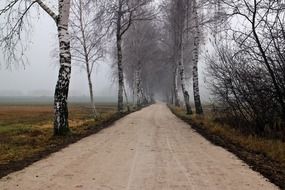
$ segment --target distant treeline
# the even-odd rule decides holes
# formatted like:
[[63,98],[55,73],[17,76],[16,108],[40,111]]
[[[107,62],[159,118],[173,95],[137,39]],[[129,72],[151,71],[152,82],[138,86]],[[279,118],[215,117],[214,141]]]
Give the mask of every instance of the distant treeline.
[[[22,104],[53,104],[53,97],[51,96],[0,96],[0,105]],[[96,102],[101,103],[116,103],[117,100],[116,97],[110,96],[100,96],[96,97]],[[88,96],[71,96],[69,100],[70,103],[87,103],[90,101]]]

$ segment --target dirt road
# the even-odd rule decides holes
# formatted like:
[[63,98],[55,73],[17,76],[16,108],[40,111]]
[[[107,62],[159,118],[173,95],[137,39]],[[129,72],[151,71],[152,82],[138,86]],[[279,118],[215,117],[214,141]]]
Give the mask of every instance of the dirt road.
[[270,183],[259,174],[253,171],[246,165],[232,154],[221,148],[211,144],[194,131],[186,124],[175,117],[164,104],[155,104],[140,111],[129,115],[115,123],[112,127],[106,129],[96,134],[86,138],[32,165],[21,171],[13,173],[6,177],[0,179],[0,190],[42,190],[46,189],[57,190],[76,190],[80,189],[89,190],[168,190],[172,189],[183,190],[227,190],[231,189],[250,190],[266,190],[277,189],[277,187]]

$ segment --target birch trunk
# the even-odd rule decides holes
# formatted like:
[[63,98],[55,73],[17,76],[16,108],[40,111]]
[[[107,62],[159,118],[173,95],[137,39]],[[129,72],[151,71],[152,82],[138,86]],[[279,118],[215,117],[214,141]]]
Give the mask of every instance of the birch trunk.
[[58,79],[55,90],[54,99],[54,135],[63,135],[69,132],[68,115],[68,110],[67,101],[68,97],[69,87],[71,72],[71,62],[70,43],[70,39],[68,31],[68,27],[70,8],[70,0],[59,0],[59,14],[57,22],[58,31],[59,47],[60,68],[59,70]]
[[178,79],[178,67],[176,63],[173,75],[173,97],[174,105],[178,107],[180,106],[179,100],[178,97],[178,81],[177,83]]
[[95,104],[94,100],[93,87],[91,76],[90,69],[89,70],[89,66],[90,65],[86,64],[87,68],[87,72],[88,84],[89,89],[90,101],[92,109],[93,114],[93,118],[96,119],[97,115],[98,115]]
[[127,107],[127,111],[130,112],[130,108],[128,98],[125,87],[124,85],[124,88],[123,88],[126,101]]
[[194,1],[194,5],[193,9],[194,21],[195,24],[194,29],[195,30],[193,55],[193,89],[195,106],[196,114],[203,114],[203,111],[200,98],[199,87],[198,67],[199,54],[198,50],[199,52],[199,30],[198,15],[195,0]]
[[140,89],[141,95],[142,102],[141,100],[142,104],[142,105],[146,105],[148,102],[148,100],[143,87],[141,85]]
[[171,90],[171,97],[169,98],[171,103],[171,104],[175,105],[174,96],[174,90]]
[[142,67],[141,62],[138,63],[137,74],[137,78],[136,82],[137,86],[137,106],[142,106],[143,104],[147,104],[148,102],[148,100],[145,94],[144,88],[142,86]]
[[137,72],[136,77],[136,91],[137,99],[136,103],[137,107],[139,107],[141,103],[140,100],[141,100],[140,95],[140,86],[139,82],[140,84],[139,79],[139,73],[137,70],[136,74]]
[[122,58],[123,60],[122,49],[122,18],[124,13],[122,11],[123,2],[120,0],[118,2],[117,20],[116,33],[117,51],[117,58],[118,76],[118,103],[117,108],[118,112],[122,113],[124,111],[123,102],[124,81],[123,71]]
[[186,108],[187,114],[191,114],[193,113],[191,107],[189,98],[189,94],[187,90],[186,91],[185,80],[185,72],[183,60],[183,48],[181,44],[180,44],[178,56],[178,63],[180,76],[181,82],[181,86],[183,95]]
[[90,64],[87,47],[86,37],[84,28],[83,23],[83,9],[81,0],[79,3],[80,9],[79,13],[80,25],[80,29],[82,37],[82,43],[84,54],[85,59],[85,63],[87,75],[89,91],[90,98],[90,102],[93,114],[93,118],[96,119],[97,115],[97,112],[96,107],[94,102],[93,87],[91,76],[92,71],[91,70]]
[[117,106],[118,112],[123,112],[123,91],[124,85],[123,74],[122,57],[122,38],[120,32],[121,34],[121,18],[122,17],[118,16],[117,31],[117,56],[118,76],[118,95],[118,108]]
[[137,107],[141,106],[142,100],[141,84],[141,66],[140,61],[137,66],[136,77],[136,84],[137,100]]
[[135,107],[135,103],[136,89],[136,72],[134,72],[133,75],[133,80],[132,95],[132,101],[133,107]]

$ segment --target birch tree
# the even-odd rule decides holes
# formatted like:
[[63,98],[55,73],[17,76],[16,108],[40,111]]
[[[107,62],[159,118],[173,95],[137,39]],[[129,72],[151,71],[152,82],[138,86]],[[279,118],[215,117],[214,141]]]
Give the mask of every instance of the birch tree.
[[104,43],[106,41],[105,37],[108,32],[109,25],[105,25],[105,13],[99,1],[95,2],[91,2],[83,0],[72,0],[71,22],[71,37],[72,47],[71,45],[72,53],[72,58],[74,62],[85,69],[87,76],[91,106],[93,111],[93,116],[95,119],[98,115],[95,105],[92,78],[92,74],[94,70],[95,65],[99,60],[103,58],[106,51]]
[[[194,95],[195,109],[197,114],[202,114],[203,112],[202,106],[200,98],[199,87],[198,67],[199,57],[199,52],[201,36],[201,32],[197,1],[190,1],[186,0],[180,1],[173,0],[170,3],[173,9],[169,11],[170,15],[169,19],[171,24],[170,30],[172,30],[174,44],[173,48],[175,53],[174,58],[176,61],[176,65],[173,66],[174,80],[173,79],[174,87],[174,97],[178,96],[177,95],[177,78],[176,76],[179,72],[182,92],[184,100],[186,107],[187,113],[191,114],[192,112],[189,98],[189,94],[186,88],[187,84],[187,78],[186,74],[191,70],[193,79],[193,91]],[[185,66],[189,67],[191,68],[185,68]]]
[[195,108],[196,114],[202,114],[203,112],[200,96],[199,89],[199,84],[198,69],[199,55],[200,35],[201,35],[200,31],[198,13],[198,9],[196,0],[193,0],[192,14],[193,16],[193,26],[194,42],[192,55],[193,73],[193,88],[194,98]]
[[[176,106],[180,106],[179,96],[178,94],[179,90],[178,83],[179,69],[177,63],[176,65],[175,50],[175,43],[176,35],[174,29],[173,31],[175,19],[174,14],[175,9],[173,9],[173,1],[168,2],[164,1],[162,5],[163,9],[162,17],[163,19],[163,26],[161,34],[163,37],[159,40],[162,45],[163,50],[162,54],[164,54],[164,58],[168,58],[163,61],[169,66],[170,66],[170,74],[171,80],[167,86],[171,85],[169,90],[171,91],[171,102]],[[164,78],[166,77],[165,75]]]
[[136,104],[138,107],[145,103],[149,101],[150,91],[149,87],[153,81],[149,79],[151,79],[151,75],[156,75],[151,71],[157,66],[158,49],[157,40],[158,36],[157,31],[154,25],[151,21],[141,21],[136,23],[131,27],[127,33],[125,38],[123,47],[125,51],[124,62],[124,66],[125,70],[126,80],[131,88],[133,88],[133,94],[136,95]]
[[[19,57],[22,58],[24,53],[22,38],[22,31],[26,26],[26,21],[28,21],[29,11],[36,5],[37,5],[50,16],[51,19],[53,19],[57,28],[58,35],[59,49],[59,71],[57,83],[55,88],[54,99],[54,135],[63,135],[69,132],[68,117],[68,110],[67,101],[68,95],[71,70],[70,38],[68,29],[69,23],[70,8],[71,4],[70,0],[58,0],[58,12],[53,11],[50,7],[41,0],[25,1],[27,0],[11,0],[6,2],[2,8],[0,8],[0,15],[5,21],[4,28],[6,29],[1,31],[1,39],[0,43],[2,48],[6,49],[4,53],[5,53],[7,60],[11,63],[17,61]],[[21,54],[18,56],[17,56],[19,52]]]
[[112,16],[111,21],[114,25],[115,27],[116,39],[116,46],[118,77],[118,107],[117,105],[118,112],[123,112],[124,108],[123,103],[124,79],[123,62],[123,58],[122,41],[125,34],[133,23],[139,20],[146,19],[150,15],[146,15],[142,8],[149,5],[148,4],[152,1],[150,0],[137,0],[133,1],[125,0],[113,0],[115,1],[111,1],[111,5],[108,5],[109,8],[108,12],[112,13]]
[[177,0],[173,2],[173,20],[174,40],[175,45],[174,49],[175,53],[175,57],[176,63],[179,69],[180,78],[182,93],[183,93],[184,101],[186,108],[187,114],[192,114],[192,111],[190,103],[190,97],[188,92],[186,88],[185,67],[184,66],[184,49],[185,41],[184,43],[185,37],[185,33],[187,18],[187,13],[189,6],[190,6],[188,1],[186,2],[178,0]]

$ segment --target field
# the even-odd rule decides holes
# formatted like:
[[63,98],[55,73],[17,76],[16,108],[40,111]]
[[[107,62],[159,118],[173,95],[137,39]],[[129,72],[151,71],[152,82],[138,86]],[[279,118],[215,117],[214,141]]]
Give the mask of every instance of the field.
[[17,105],[9,104],[0,104],[0,177],[12,171],[20,169],[25,166],[67,145],[78,140],[83,137],[96,132],[109,123],[121,117],[116,112],[116,106],[112,103],[104,103],[97,105],[97,109],[101,116],[96,120],[92,119],[91,110],[88,105],[83,103],[77,104],[71,104],[69,107],[69,114],[71,133],[65,137],[53,137],[53,109],[52,105],[46,104],[32,104],[26,105],[22,103]]
[[183,120],[188,123],[203,136],[207,139],[213,143],[223,147],[227,149],[232,152],[248,164],[255,170],[259,172],[281,187],[285,189],[285,142],[279,139],[268,138],[262,137],[255,135],[244,134],[239,130],[232,127],[220,121],[217,121],[217,116],[212,113],[210,109],[206,109],[204,116],[192,115],[187,115],[185,110],[181,108],[175,107],[170,106],[171,111],[177,116]]

